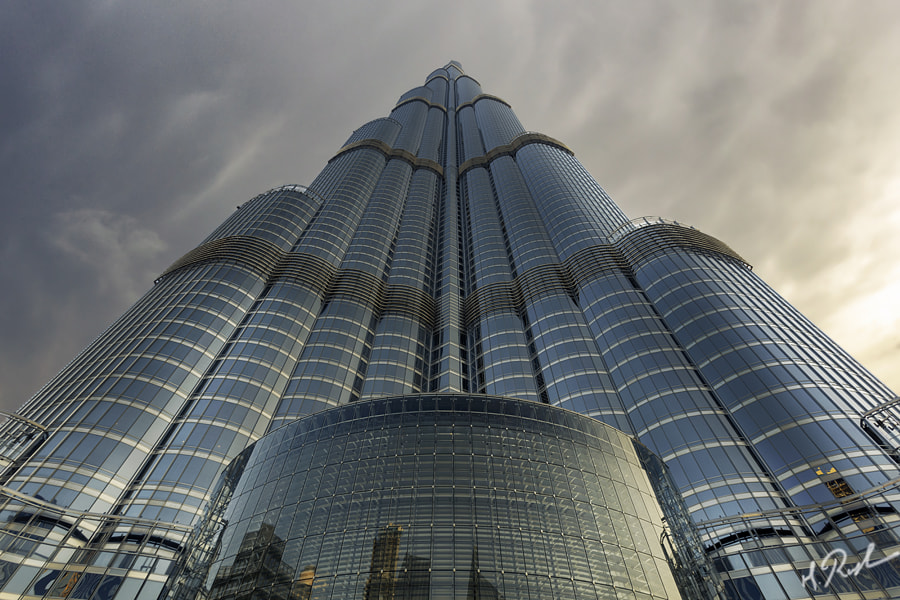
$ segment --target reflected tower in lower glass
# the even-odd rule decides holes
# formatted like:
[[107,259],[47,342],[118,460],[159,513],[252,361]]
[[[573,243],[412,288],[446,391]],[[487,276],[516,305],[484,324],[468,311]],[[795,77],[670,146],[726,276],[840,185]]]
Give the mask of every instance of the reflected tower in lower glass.
[[[506,397],[572,411],[630,435],[666,467],[647,467],[666,523],[660,545],[681,588],[692,587],[684,572],[714,566],[723,598],[797,598],[820,592],[851,598],[900,596],[897,560],[879,561],[898,550],[898,402],[897,397],[770,288],[732,248],[692,227],[656,218],[629,219],[560,141],[524,128],[506,101],[492,95],[453,61],[401,96],[389,115],[357,128],[309,186],[278,186],[246,202],[207,238],[160,274],[150,291],[0,426],[0,598],[153,598],[170,591],[176,571],[182,590],[189,588],[183,566],[198,545],[212,552],[220,527],[204,527],[210,538],[197,538],[197,528],[224,519],[211,491],[253,444],[295,422],[349,404],[402,395],[462,394]],[[279,525],[245,531],[249,549],[268,539],[271,552],[246,555],[217,571],[218,589],[244,589],[250,572],[261,571],[285,597],[325,598],[323,557],[292,564],[291,584],[281,579]],[[414,598],[420,588],[435,591],[438,555],[402,545],[415,536],[399,521],[377,521],[401,536],[397,556],[379,558],[393,576],[372,578],[368,593]],[[484,550],[473,546],[454,554],[454,589],[488,597],[505,592],[471,565],[484,565]],[[846,554],[853,576],[826,578],[817,564],[834,551]],[[354,548],[359,573],[371,571],[374,536]],[[194,589],[212,590],[197,570]]]

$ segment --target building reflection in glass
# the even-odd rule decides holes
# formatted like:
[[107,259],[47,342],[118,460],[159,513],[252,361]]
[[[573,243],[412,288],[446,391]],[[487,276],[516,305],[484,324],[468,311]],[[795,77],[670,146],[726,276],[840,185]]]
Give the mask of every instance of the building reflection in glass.
[[[227,598],[250,597],[261,600],[286,600],[304,597],[291,594],[293,569],[282,560],[285,548],[285,541],[274,534],[274,526],[263,523],[259,529],[248,533],[244,536],[234,562],[230,567],[221,570],[213,583],[209,600],[222,600]],[[308,592],[304,598],[309,598]]]
[[414,555],[407,553],[404,558],[400,573],[398,574],[394,600],[428,600],[431,586],[430,569],[431,562],[428,558]]
[[368,578],[366,582],[364,600],[393,600],[394,596],[396,570],[398,558],[401,533],[401,527],[390,524],[381,529],[376,536],[373,545]]
[[316,567],[313,565],[308,565],[303,568],[298,577],[293,583],[291,596],[292,600],[310,600],[315,580]]
[[467,600],[502,600],[502,597],[495,586],[486,579],[481,573],[478,558],[478,552],[477,548],[473,548],[469,582]]

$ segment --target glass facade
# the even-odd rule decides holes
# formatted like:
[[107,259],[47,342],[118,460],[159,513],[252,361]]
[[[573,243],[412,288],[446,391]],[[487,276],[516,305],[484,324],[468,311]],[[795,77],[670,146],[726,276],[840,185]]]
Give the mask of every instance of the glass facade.
[[663,515],[641,457],[650,454],[627,435],[593,419],[547,405],[501,397],[429,394],[364,401],[322,412],[294,422],[262,438],[236,458],[225,475],[197,539],[203,539],[175,579],[171,597],[219,600],[243,598],[373,599],[514,598],[522,600],[615,598],[618,592],[645,599],[681,597],[658,540],[663,532]]
[[[401,97],[389,115],[357,128],[309,186],[281,186],[247,201],[197,247],[160,275],[151,290],[0,427],[0,600],[24,597],[119,598],[154,597],[181,558],[225,467],[256,441],[284,426],[332,408],[389,396],[437,393],[489,394],[542,403],[585,415],[628,434],[666,463],[672,484],[656,490],[664,506],[684,505],[686,512],[667,551],[677,580],[694,535],[703,551],[691,559],[698,572],[714,564],[723,598],[900,597],[899,560],[878,561],[899,550],[900,418],[897,397],[764,283],[737,253],[718,240],[674,221],[628,218],[560,141],[525,129],[511,108],[451,61]],[[835,552],[845,554],[852,571],[818,581],[804,575]],[[260,529],[250,548],[275,534]],[[383,530],[383,547],[398,534]],[[369,589],[388,589],[373,579]]]

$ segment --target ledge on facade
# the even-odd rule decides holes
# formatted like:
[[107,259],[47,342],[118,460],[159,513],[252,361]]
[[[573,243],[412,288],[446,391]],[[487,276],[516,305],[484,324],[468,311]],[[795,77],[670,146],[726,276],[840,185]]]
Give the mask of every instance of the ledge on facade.
[[660,217],[641,217],[624,224],[614,231],[608,237],[609,242],[619,248],[633,268],[641,261],[651,255],[668,248],[679,248],[704,253],[710,253],[736,260],[748,268],[753,268],[741,256],[723,242],[690,226]]
[[495,159],[501,156],[513,156],[523,147],[530,144],[541,144],[555,147],[569,154],[574,156],[574,153],[563,143],[551,137],[541,133],[535,132],[525,132],[518,136],[508,144],[495,147],[491,150],[482,156],[470,158],[463,163],[459,168],[459,176],[461,177],[467,170],[488,164]]
[[388,158],[397,158],[405,161],[409,163],[415,168],[423,168],[428,169],[443,177],[444,173],[443,167],[435,161],[417,157],[412,153],[406,150],[393,148],[381,140],[373,139],[365,139],[345,145],[329,160],[329,163],[335,160],[339,157],[347,153],[360,148],[367,148],[374,149],[382,153]]
[[[463,103],[456,107],[457,112],[463,108],[473,105],[481,100],[494,100],[510,108],[512,108],[510,104],[502,98],[490,94],[482,93],[473,98],[473,99]],[[472,79],[478,83],[475,79],[468,76],[465,77]]]
[[429,108],[436,108],[446,113],[447,111],[446,107],[439,103],[434,102],[422,96],[413,96],[406,98],[402,99],[397,102],[393,110],[395,110],[401,106],[411,102],[415,102],[417,101],[425,103]]

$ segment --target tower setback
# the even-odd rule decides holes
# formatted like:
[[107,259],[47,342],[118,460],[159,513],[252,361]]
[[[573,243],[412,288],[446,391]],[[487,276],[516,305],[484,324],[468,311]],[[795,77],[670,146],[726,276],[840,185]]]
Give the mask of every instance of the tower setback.
[[[727,245],[691,227],[658,218],[628,219],[561,141],[524,129],[512,110],[452,61],[400,98],[390,115],[357,128],[311,184],[277,187],[246,202],[207,238],[167,269],[146,294],[0,427],[0,598],[292,598],[713,598],[900,597],[898,521],[900,506],[896,396],[775,292]],[[829,555],[846,558],[846,568],[829,577]]]

